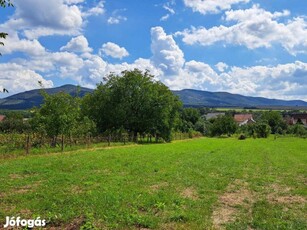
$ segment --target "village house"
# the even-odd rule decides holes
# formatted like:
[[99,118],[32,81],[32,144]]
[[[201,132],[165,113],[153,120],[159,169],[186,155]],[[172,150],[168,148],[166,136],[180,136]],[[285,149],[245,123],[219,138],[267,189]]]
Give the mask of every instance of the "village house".
[[5,121],[3,120],[7,117],[4,115],[0,115],[0,122]]
[[235,114],[234,117],[235,122],[240,126],[244,125],[249,124],[255,123],[255,119],[254,121],[252,114]]
[[300,123],[304,125],[305,126],[307,126],[307,113],[303,114],[291,114],[286,120],[287,124],[290,125],[294,125],[298,123]]

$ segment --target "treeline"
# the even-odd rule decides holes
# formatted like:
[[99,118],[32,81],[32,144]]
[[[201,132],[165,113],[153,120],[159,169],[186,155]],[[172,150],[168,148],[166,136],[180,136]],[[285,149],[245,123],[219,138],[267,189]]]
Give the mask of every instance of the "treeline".
[[[155,79],[149,72],[143,72],[136,69],[132,71],[125,71],[119,75],[111,74],[104,79],[106,83],[99,84],[93,93],[87,95],[82,98],[78,97],[74,97],[66,93],[62,92],[52,95],[48,95],[42,88],[41,93],[44,97],[44,101],[40,108],[35,108],[30,111],[30,118],[25,120],[20,114],[14,113],[8,114],[5,120],[0,123],[0,131],[4,134],[14,134],[14,138],[8,138],[8,136],[0,136],[0,143],[6,143],[13,139],[17,140],[18,133],[23,135],[20,139],[24,139],[26,148],[28,150],[31,146],[40,147],[45,145],[49,142],[50,147],[55,147],[60,145],[62,150],[64,150],[65,145],[72,145],[83,140],[87,140],[86,143],[90,143],[95,140],[105,141],[109,143],[114,142],[168,142],[176,138],[185,138],[202,135],[196,132],[191,132],[186,126],[188,122],[181,120],[186,116],[179,98],[172,93],[165,85]],[[15,144],[15,146],[20,146],[20,144]]]
[[28,153],[32,146],[39,148],[46,145],[53,147],[60,146],[63,152],[65,145],[90,144],[100,142],[105,142],[109,144],[113,142],[168,142],[175,139],[191,138],[201,136],[229,136],[236,134],[242,139],[248,137],[265,138],[272,134],[293,134],[299,136],[306,136],[307,132],[302,123],[289,127],[284,120],[281,113],[277,111],[252,112],[256,123],[240,126],[236,123],[233,117],[236,111],[228,111],[223,115],[207,120],[204,115],[213,111],[207,108],[184,108],[178,97],[173,94],[165,85],[155,79],[148,71],[144,72],[136,69],[132,71],[125,71],[119,75],[111,74],[104,79],[106,83],[99,84],[92,94],[88,94],[82,98],[72,96],[64,92],[48,95],[42,88],[41,93],[44,98],[44,103],[39,107],[23,113],[11,112],[7,113],[5,118],[0,124],[0,142],[2,146],[14,143],[13,147],[20,148],[24,147]]
[[[242,137],[265,138],[272,134],[275,135],[291,135],[299,137],[307,137],[307,129],[300,120],[294,125],[288,125],[284,117],[288,116],[293,112],[287,111],[259,111],[245,110],[238,112],[234,110],[227,110],[224,114],[220,112],[221,115],[208,119],[204,116],[209,113],[217,113],[216,109],[202,108],[197,109],[193,108],[188,108],[183,111],[183,117],[182,121],[189,122],[184,126],[191,130],[201,132],[205,136],[215,137],[224,136],[231,136],[235,134]],[[234,119],[235,114],[239,114],[251,114],[255,122],[240,126]],[[190,114],[187,116],[184,114]]]

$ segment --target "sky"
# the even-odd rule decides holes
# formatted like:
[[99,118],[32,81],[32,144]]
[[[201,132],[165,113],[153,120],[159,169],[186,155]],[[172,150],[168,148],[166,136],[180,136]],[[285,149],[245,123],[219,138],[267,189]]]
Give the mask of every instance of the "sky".
[[8,33],[7,39],[1,39],[5,46],[0,46],[0,91],[4,88],[9,89],[9,94],[0,93],[0,98],[39,87],[38,81],[46,88],[72,84],[93,88],[107,75],[137,68],[144,71],[148,71],[173,90],[190,89],[213,91],[224,91],[238,94],[290,100],[295,99],[307,100],[307,0],[301,0],[140,0],[94,0],[90,1],[80,0],[13,0],[14,7],[0,9],[0,31]]

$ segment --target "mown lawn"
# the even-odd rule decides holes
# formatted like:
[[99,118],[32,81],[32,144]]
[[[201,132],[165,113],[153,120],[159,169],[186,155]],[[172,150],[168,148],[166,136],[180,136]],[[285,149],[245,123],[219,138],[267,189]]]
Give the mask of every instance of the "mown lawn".
[[0,159],[0,228],[2,228],[6,216],[19,216],[26,218],[40,217],[48,221],[47,228],[60,229],[70,228],[97,229],[299,229],[307,229],[307,139],[290,138],[249,139],[242,141],[235,139],[215,139],[203,138],[164,144],[129,146],[95,150],[85,150],[73,152],[29,156],[12,159]]

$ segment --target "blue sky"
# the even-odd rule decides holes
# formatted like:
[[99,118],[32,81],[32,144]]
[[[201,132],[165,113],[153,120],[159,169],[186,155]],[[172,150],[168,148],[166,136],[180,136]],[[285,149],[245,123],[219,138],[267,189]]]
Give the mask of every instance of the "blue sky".
[[[52,87],[70,83],[92,88],[111,72],[119,73],[124,70],[136,68],[150,70],[153,75],[172,89],[180,89],[189,88],[212,91],[224,91],[252,96],[262,96],[271,98],[307,100],[307,1],[295,0],[157,0],[146,1],[136,0],[95,0],[91,1],[79,0],[13,0],[14,8],[1,9],[0,30],[10,34],[0,49],[2,55],[0,65],[0,88],[6,88],[13,94],[38,87],[38,80],[46,87]],[[7,96],[1,93],[1,97]]]

